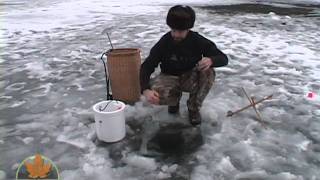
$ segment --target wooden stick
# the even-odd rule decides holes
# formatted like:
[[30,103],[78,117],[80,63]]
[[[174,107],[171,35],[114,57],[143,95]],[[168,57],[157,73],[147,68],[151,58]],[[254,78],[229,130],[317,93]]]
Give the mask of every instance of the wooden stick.
[[[260,113],[257,109],[255,105],[255,103],[253,106],[253,107],[259,120],[262,122],[262,119]],[[251,97],[251,101],[253,104],[255,102],[255,98],[253,97]]]
[[247,98],[251,104],[254,109],[256,114],[258,118],[258,120],[265,128],[267,127],[265,127],[259,112],[258,111],[255,105],[256,105],[254,102],[254,97],[249,98],[248,94],[247,93],[243,87],[242,88],[242,89],[244,92]]
[[[233,111],[228,111],[227,113],[227,117],[233,116],[233,115],[238,113],[251,107],[252,107],[252,104],[250,104],[236,111],[232,112]],[[254,102],[254,105],[258,104],[266,100],[271,99],[273,95],[272,94],[268,96],[267,96],[262,99],[258,101]]]
[[[253,107],[255,111],[259,121],[264,128],[266,128],[266,126],[262,119],[260,112],[258,110],[255,105],[253,105]],[[251,97],[251,101],[254,103],[255,101],[254,102],[254,97]]]

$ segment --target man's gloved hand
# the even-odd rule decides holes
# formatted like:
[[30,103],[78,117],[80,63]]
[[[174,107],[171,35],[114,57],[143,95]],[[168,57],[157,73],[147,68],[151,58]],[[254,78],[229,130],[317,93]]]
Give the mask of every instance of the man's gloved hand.
[[211,59],[207,57],[203,57],[198,63],[197,68],[199,71],[204,71],[208,70],[211,66],[213,64]]
[[146,98],[149,103],[157,105],[159,104],[159,100],[160,101],[158,92],[157,92],[153,90],[147,89],[143,91],[143,94]]

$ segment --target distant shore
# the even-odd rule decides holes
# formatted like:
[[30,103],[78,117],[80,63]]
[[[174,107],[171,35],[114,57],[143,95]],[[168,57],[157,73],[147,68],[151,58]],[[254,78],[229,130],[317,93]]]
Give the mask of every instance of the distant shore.
[[267,14],[271,12],[273,12],[279,15],[290,15],[311,16],[320,17],[320,3],[319,5],[297,4],[293,5],[285,4],[274,4],[276,5],[268,4],[232,4],[234,5],[230,5],[198,6],[198,7],[203,9],[210,10],[214,13],[225,14],[235,14],[244,13],[263,14]]

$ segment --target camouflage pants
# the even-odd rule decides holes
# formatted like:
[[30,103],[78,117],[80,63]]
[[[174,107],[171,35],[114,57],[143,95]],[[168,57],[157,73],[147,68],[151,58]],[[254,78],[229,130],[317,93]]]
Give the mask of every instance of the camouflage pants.
[[188,109],[191,111],[199,111],[203,102],[209,91],[212,86],[215,79],[215,73],[214,69],[210,69],[204,72],[198,71],[194,67],[194,69],[179,76],[168,75],[162,73],[156,77],[151,81],[151,88],[159,93],[160,99],[160,105],[165,105],[174,106],[178,104],[182,95],[182,92],[189,92],[189,98],[187,102]]

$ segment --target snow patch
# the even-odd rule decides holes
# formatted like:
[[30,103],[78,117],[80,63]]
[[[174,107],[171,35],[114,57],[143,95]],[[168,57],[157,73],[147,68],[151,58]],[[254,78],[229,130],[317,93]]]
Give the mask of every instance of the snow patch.
[[50,142],[50,138],[48,137],[41,139],[40,143],[42,144],[46,144]]
[[21,101],[14,101],[14,103],[13,104],[9,106],[9,108],[13,108],[18,107],[26,103],[27,102],[23,100]]
[[27,138],[23,138],[22,140],[25,144],[29,144],[30,142],[34,141],[34,138],[32,137],[25,137]]
[[59,135],[56,140],[59,142],[64,142],[66,143],[77,147],[83,149],[87,147],[86,143],[81,139],[69,139],[64,135]]
[[17,82],[19,83],[14,83],[6,87],[5,90],[13,91],[17,91],[21,90],[25,87],[26,83],[24,82]]

